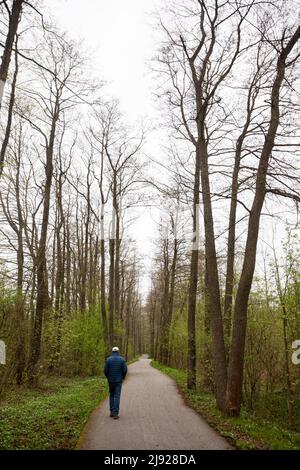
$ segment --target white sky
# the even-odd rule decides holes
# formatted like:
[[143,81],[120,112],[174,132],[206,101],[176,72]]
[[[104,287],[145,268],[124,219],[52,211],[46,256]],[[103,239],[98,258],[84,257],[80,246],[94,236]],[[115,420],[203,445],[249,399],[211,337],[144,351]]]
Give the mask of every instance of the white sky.
[[155,48],[153,31],[150,24],[151,20],[151,12],[158,0],[46,0],[46,4],[50,11],[63,29],[69,32],[74,39],[83,39],[85,48],[90,49],[96,76],[99,71],[99,78],[103,79],[109,83],[109,89],[115,97],[119,99],[123,111],[133,120],[153,113],[153,100],[151,96],[151,78],[147,64],[154,54]]

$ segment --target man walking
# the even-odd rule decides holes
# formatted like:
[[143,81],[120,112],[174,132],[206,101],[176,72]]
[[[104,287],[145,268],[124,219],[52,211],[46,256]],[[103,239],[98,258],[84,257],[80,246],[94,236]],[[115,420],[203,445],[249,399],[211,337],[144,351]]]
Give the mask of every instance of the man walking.
[[121,393],[122,383],[127,373],[127,367],[125,359],[119,354],[119,347],[113,347],[111,356],[107,358],[104,369],[104,373],[108,381],[109,386],[110,398],[109,405],[110,403],[110,417],[117,419],[119,418],[120,397]]

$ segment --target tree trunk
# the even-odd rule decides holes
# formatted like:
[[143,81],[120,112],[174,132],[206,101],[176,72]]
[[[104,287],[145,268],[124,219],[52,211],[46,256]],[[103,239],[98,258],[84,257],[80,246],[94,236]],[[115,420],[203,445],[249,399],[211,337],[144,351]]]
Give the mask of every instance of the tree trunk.
[[29,384],[33,385],[35,381],[36,369],[37,364],[40,358],[41,350],[41,343],[43,319],[44,313],[49,304],[49,299],[47,277],[46,255],[48,227],[50,207],[51,191],[53,172],[53,156],[56,125],[58,118],[58,103],[56,103],[56,109],[52,121],[50,136],[46,151],[46,162],[45,171],[46,177],[45,186],[42,224],[38,250],[36,259],[37,293],[35,314],[32,338],[31,351],[28,369]]
[[[15,101],[15,93],[17,80],[18,70],[18,60],[17,49],[15,53],[15,68],[11,88],[10,98],[8,112],[6,127],[3,141],[1,146],[0,157],[0,177],[2,176],[6,152],[9,141],[11,130],[12,121],[14,105]],[[1,108],[1,103],[0,106]],[[17,44],[16,47],[17,48]]]
[[221,409],[225,409],[225,401],[227,374],[226,365],[226,358],[223,328],[223,321],[222,317],[218,270],[215,242],[212,208],[208,167],[208,157],[206,144],[204,134],[204,130],[198,123],[200,138],[199,147],[201,175],[202,193],[204,213],[205,244],[207,275],[207,281],[211,322],[212,340],[212,352],[214,365],[215,383],[215,391],[217,406]]
[[173,314],[174,298],[175,287],[176,271],[177,266],[178,248],[178,241],[175,237],[174,241],[173,252],[173,256],[171,268],[170,283],[169,301],[168,306],[168,314],[166,327],[167,343],[167,364],[170,365],[170,332]]
[[114,340],[114,297],[115,299],[114,290],[114,279],[115,275],[114,271],[115,267],[115,241],[112,237],[109,240],[109,254],[110,258],[109,277],[109,295],[108,299],[109,307],[109,335],[110,347],[112,347]]
[[4,89],[8,74],[11,57],[13,45],[15,39],[22,10],[23,0],[14,0],[12,6],[9,21],[8,33],[6,39],[2,56],[2,60],[0,66],[0,110],[2,104]]
[[255,192],[254,198],[249,219],[246,245],[242,271],[238,287],[234,312],[234,319],[232,341],[229,364],[227,391],[227,401],[226,408],[228,413],[235,416],[239,415],[241,406],[244,364],[244,358],[247,318],[248,301],[252,283],[255,266],[260,217],[266,193],[266,179],[269,162],[274,145],[280,118],[279,99],[281,86],[285,76],[286,60],[289,54],[297,42],[300,38],[300,28],[299,26],[280,54],[277,63],[276,76],[272,87],[271,96],[271,117],[260,159],[257,174]]
[[[100,282],[100,286],[101,300],[100,298],[101,306],[101,313],[103,332],[103,336],[106,349],[106,352],[108,352],[108,329],[107,324],[106,301],[105,277],[105,251],[104,228],[104,215],[102,212],[101,218],[101,232],[100,251],[101,265]],[[105,209],[102,207],[102,211]]]
[[251,119],[255,106],[255,102],[258,94],[259,86],[257,82],[261,76],[258,74],[259,68],[254,76],[248,91],[247,106],[247,114],[244,126],[236,144],[234,166],[232,177],[231,190],[230,209],[228,229],[227,258],[225,292],[224,307],[224,321],[225,333],[228,339],[229,339],[231,333],[232,321],[233,288],[234,284],[234,271],[235,253],[236,231],[237,200],[239,187],[239,175],[241,163],[243,145],[248,132],[251,121]]
[[197,295],[198,275],[199,247],[199,200],[200,178],[200,156],[198,151],[196,149],[196,156],[194,180],[193,199],[193,233],[192,248],[190,268],[190,276],[188,300],[188,353],[187,376],[187,387],[193,390],[196,386],[196,328],[195,324],[196,308]]
[[16,306],[17,322],[18,326],[17,330],[18,334],[18,339],[16,356],[16,381],[19,386],[23,383],[25,366],[25,323],[23,289],[24,260],[23,237],[23,229],[24,225],[20,195],[20,175],[21,153],[21,131],[20,133],[18,151],[17,171],[15,189],[16,187],[16,195],[18,218],[18,237],[17,260],[17,264],[18,268],[17,273],[17,291]]

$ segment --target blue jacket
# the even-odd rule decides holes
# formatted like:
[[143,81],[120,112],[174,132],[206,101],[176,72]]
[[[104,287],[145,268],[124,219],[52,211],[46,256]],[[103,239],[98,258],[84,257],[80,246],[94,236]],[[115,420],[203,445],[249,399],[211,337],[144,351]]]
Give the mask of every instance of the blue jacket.
[[118,352],[113,352],[111,356],[107,358],[104,369],[104,373],[107,378],[109,383],[115,383],[122,382],[125,377],[127,373],[127,366],[125,360],[122,356],[120,356]]

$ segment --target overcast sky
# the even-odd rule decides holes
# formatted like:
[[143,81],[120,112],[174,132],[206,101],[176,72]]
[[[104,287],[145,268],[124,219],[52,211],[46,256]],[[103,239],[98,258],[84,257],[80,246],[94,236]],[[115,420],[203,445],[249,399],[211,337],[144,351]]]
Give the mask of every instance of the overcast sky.
[[154,9],[157,0],[58,0],[46,0],[47,6],[62,28],[69,32],[71,36],[78,39],[82,38],[86,47],[91,50],[95,72],[99,72],[99,77],[103,79],[109,83],[109,89],[120,101],[122,109],[126,112],[129,118],[134,120],[140,117],[147,116],[153,112],[153,100],[151,96],[151,80],[148,64],[155,51],[154,34],[151,25],[151,13]]

